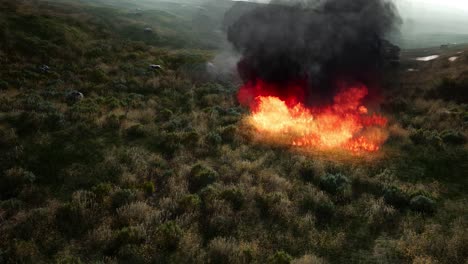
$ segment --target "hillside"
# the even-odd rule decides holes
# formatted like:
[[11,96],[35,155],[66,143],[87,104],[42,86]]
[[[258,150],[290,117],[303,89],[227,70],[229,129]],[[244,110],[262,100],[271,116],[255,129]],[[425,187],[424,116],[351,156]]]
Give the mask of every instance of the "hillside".
[[[378,153],[353,154],[338,152],[322,153],[266,144],[255,140],[257,132],[243,121],[247,111],[236,100],[237,80],[210,75],[206,66],[216,55],[221,33],[176,13],[182,11],[152,8],[104,4],[100,1],[0,1],[0,263],[465,263],[468,256],[468,208],[466,192],[468,171],[467,122],[468,48],[464,46],[403,51],[400,68],[389,72],[383,92],[381,110],[389,119],[389,139]],[[414,59],[436,54],[441,57],[424,63]]]

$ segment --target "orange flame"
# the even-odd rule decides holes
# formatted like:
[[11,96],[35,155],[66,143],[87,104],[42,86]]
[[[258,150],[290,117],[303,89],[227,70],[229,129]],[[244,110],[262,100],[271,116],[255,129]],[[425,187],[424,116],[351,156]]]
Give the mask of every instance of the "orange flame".
[[247,121],[263,135],[276,140],[280,139],[285,143],[297,147],[327,150],[339,148],[357,152],[363,151],[372,152],[378,151],[388,136],[384,129],[387,123],[387,118],[374,114],[370,114],[368,109],[361,103],[368,92],[365,86],[349,87],[336,95],[331,106],[314,108],[308,108],[301,103],[285,101],[276,96],[268,96],[262,95],[256,96],[253,104],[251,104],[252,112]]

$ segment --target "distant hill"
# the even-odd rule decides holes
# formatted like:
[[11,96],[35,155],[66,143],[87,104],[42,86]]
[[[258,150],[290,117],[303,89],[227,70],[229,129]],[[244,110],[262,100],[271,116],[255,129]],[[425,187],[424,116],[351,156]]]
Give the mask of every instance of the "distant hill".
[[468,34],[444,33],[419,33],[411,34],[407,33],[392,38],[393,42],[397,44],[401,47],[407,49],[423,48],[428,47],[433,47],[448,44],[459,44],[468,43]]

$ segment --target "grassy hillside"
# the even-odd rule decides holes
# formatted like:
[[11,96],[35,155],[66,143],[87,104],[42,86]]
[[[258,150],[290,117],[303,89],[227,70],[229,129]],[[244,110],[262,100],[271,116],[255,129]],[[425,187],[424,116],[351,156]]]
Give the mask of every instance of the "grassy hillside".
[[[400,71],[391,74],[382,110],[391,120],[389,140],[379,154],[360,155],[303,153],[297,150],[266,145],[253,140],[255,132],[241,120],[247,110],[240,108],[235,99],[236,86],[231,81],[214,78],[208,74],[205,65],[215,54],[213,47],[217,37],[203,38],[190,29],[187,19],[162,10],[145,11],[139,16],[122,7],[102,6],[88,2],[24,1],[0,1],[0,263],[465,263],[468,256],[467,181],[468,163],[467,134],[468,110],[466,95],[468,63],[468,50],[453,51],[459,58],[453,63],[447,63],[452,51],[442,51],[442,59],[428,63],[416,63],[409,52]],[[80,91],[85,98],[69,97],[72,90]],[[150,69],[149,64],[160,64],[162,69]],[[407,72],[407,66],[418,68],[417,72]],[[154,29],[149,35],[144,30],[145,26]]]

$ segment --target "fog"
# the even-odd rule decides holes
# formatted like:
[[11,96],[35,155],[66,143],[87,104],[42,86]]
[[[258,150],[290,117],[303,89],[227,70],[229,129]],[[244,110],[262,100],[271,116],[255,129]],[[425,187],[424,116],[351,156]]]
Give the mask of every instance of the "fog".
[[[402,21],[399,32],[395,32],[388,37],[388,39],[404,48],[416,48],[453,43],[468,43],[468,0],[389,0],[395,3],[399,11]],[[174,12],[184,17],[191,16],[189,13],[181,13],[174,9],[176,5],[185,10],[185,12],[192,9],[196,15],[202,12],[206,15],[213,16],[218,19],[216,24],[221,24],[223,13],[228,9],[231,4],[232,0],[122,0],[81,0],[99,2],[106,4],[113,3],[123,4],[123,2],[146,9],[160,9],[164,10],[169,6],[166,11]],[[287,3],[300,2],[313,2],[314,0],[280,0]],[[266,3],[270,2],[270,0],[251,0],[248,2]],[[315,0],[318,2],[323,0]]]

